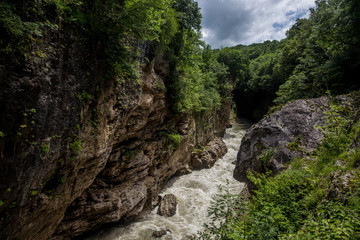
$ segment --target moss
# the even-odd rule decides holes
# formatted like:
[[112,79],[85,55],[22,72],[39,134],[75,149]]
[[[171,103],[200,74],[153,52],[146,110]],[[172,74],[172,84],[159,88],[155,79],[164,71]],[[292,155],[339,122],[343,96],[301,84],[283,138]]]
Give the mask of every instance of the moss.
[[172,150],[173,150],[177,149],[180,145],[182,141],[182,136],[175,131],[171,132],[173,133],[162,132],[161,131],[159,135],[162,137],[165,137],[165,141],[167,146]]
[[123,154],[124,157],[130,160],[134,159],[139,152],[139,150],[137,149],[127,149]]
[[181,135],[175,133],[173,134],[168,134],[167,136],[168,142],[172,149],[176,149],[179,148],[180,145],[182,141],[182,139]]
[[270,148],[262,152],[262,154],[257,158],[266,165],[268,165],[268,164],[270,160],[273,156],[275,152],[275,149],[271,147]]
[[261,141],[258,141],[255,145],[256,148],[260,150],[266,149],[265,148]]
[[42,145],[41,149],[41,153],[44,155],[48,153],[49,149],[49,144],[46,144]]
[[302,146],[301,148],[302,142],[302,138],[303,137],[299,136],[294,140],[296,141],[291,142],[288,144],[288,148],[291,152],[298,151],[300,152],[303,151]]
[[83,101],[84,103],[88,101],[92,98],[92,95],[86,92],[87,91],[82,91],[82,93],[78,94],[77,97],[78,99]]
[[79,153],[82,149],[82,145],[81,141],[76,138],[69,144],[69,149],[70,149],[72,153],[76,154],[80,154]]
[[32,196],[34,196],[38,194],[38,191],[32,190],[30,192],[31,197]]

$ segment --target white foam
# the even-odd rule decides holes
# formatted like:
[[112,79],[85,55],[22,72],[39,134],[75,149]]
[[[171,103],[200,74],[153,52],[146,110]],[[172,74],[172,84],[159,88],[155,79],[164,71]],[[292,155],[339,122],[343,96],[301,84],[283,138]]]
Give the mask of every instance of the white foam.
[[202,225],[207,221],[207,210],[210,205],[211,198],[218,192],[218,185],[224,185],[229,182],[228,186],[232,193],[240,192],[244,185],[232,178],[234,167],[236,167],[231,163],[236,160],[237,153],[243,136],[249,125],[246,121],[239,123],[232,123],[233,127],[226,130],[226,133],[223,139],[228,148],[228,152],[223,158],[219,159],[211,169],[204,169],[199,171],[195,171],[191,174],[178,177],[171,179],[161,194],[161,195],[172,194],[176,196],[178,203],[177,213],[173,217],[167,218],[160,216],[156,214],[157,209],[155,209],[142,221],[134,223],[126,227],[108,229],[97,235],[89,238],[86,240],[141,240],[152,239],[152,233],[157,230],[166,229],[172,232],[161,238],[163,240],[187,240],[203,229]]

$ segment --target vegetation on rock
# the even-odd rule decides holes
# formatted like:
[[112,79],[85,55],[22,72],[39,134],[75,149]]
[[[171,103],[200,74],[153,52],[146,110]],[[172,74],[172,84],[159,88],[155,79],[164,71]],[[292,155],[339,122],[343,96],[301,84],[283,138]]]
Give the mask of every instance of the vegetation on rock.
[[[3,239],[60,239],[77,237],[104,224],[120,221],[130,221],[150,211],[153,206],[151,202],[159,193],[166,182],[174,175],[187,171],[193,146],[205,144],[224,131],[230,107],[229,99],[231,87],[227,80],[227,67],[219,63],[210,47],[201,41],[200,27],[201,13],[195,0],[22,0],[17,1],[5,0],[0,2],[0,109],[2,113],[0,117],[0,178],[3,183],[0,187],[0,234]],[[96,207],[97,211],[87,211],[80,215],[74,210]],[[199,118],[197,125],[178,127]],[[84,195],[100,196],[94,201]],[[167,133],[164,138],[158,138],[161,132]]]
[[340,104],[334,101],[329,111],[326,112],[328,122],[321,128],[325,137],[320,146],[308,156],[296,159],[289,164],[287,169],[275,176],[271,176],[271,172],[265,174],[249,173],[249,177],[257,187],[251,199],[244,199],[244,196],[227,192],[218,194],[215,198],[212,206],[209,210],[209,216],[213,221],[205,226],[205,231],[199,234],[198,239],[360,239],[360,152],[359,143],[360,133],[359,102],[359,92],[352,95],[352,107],[344,102]]

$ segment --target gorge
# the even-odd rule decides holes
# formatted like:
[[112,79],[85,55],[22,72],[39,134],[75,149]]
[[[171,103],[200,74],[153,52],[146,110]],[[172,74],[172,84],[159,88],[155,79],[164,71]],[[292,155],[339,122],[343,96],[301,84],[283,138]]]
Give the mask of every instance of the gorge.
[[212,168],[193,172],[187,175],[175,177],[168,182],[161,194],[161,195],[172,194],[176,196],[178,203],[178,210],[174,217],[167,218],[158,215],[156,209],[142,220],[125,227],[106,230],[101,233],[86,239],[91,240],[96,240],[100,239],[107,240],[135,240],[150,239],[155,230],[166,230],[166,235],[161,239],[189,239],[197,234],[197,232],[203,230],[202,225],[207,222],[207,210],[214,195],[219,193],[218,186],[227,187],[232,192],[241,192],[243,188],[243,184],[234,179],[231,174],[234,168],[233,162],[237,154],[241,139],[250,124],[243,119],[238,123],[232,121],[232,127],[227,129],[224,138],[227,148],[227,154],[218,160]]
[[[360,239],[360,174],[360,105],[359,58],[360,46],[359,17],[360,1],[317,1],[308,19],[298,19],[288,31],[285,39],[214,49],[201,40],[201,12],[195,0],[18,0],[5,0],[0,3],[0,236],[3,240],[135,239],[149,239],[155,230],[164,233],[163,239],[185,239],[191,237],[201,240],[218,239]],[[173,193],[178,201],[177,215],[167,218],[156,215],[161,195]],[[235,113],[257,123],[252,126],[244,121],[228,123]],[[217,194],[217,185],[223,185],[226,194]],[[239,194],[244,188],[249,194]]]

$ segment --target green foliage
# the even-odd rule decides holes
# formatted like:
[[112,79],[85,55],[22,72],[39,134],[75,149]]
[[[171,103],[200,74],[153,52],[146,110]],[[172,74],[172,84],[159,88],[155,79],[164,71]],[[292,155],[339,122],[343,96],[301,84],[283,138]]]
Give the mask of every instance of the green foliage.
[[75,155],[79,154],[82,149],[82,143],[77,137],[70,143],[69,144],[69,149],[70,149],[72,153],[77,154]]
[[77,95],[77,98],[86,102],[90,100],[92,97],[92,95],[84,91],[82,91],[82,93]]
[[22,64],[31,57],[29,51],[33,43],[42,38],[49,32],[59,31],[59,22],[63,20],[68,20],[72,19],[73,10],[81,5],[83,1],[73,0],[68,1],[60,0],[32,0],[19,2],[7,0],[0,2],[0,31],[2,38],[0,42],[0,53],[4,56],[13,64]]
[[[227,97],[231,89],[225,77],[226,68],[213,57],[202,59],[203,44],[200,40],[201,18],[200,10],[196,1],[192,0],[126,0],[122,1],[112,0],[93,0],[89,1],[71,0],[32,0],[24,2],[15,2],[8,0],[0,4],[0,34],[5,37],[0,41],[1,51],[5,53],[8,58],[24,64],[31,57],[46,57],[40,49],[32,50],[33,55],[30,51],[30,47],[51,38],[51,33],[56,31],[67,32],[76,31],[82,39],[84,45],[98,46],[99,57],[105,59],[104,80],[115,79],[119,85],[132,81],[141,82],[140,73],[145,64],[149,64],[145,51],[150,48],[152,52],[166,55],[170,62],[169,80],[165,83],[172,101],[174,110],[179,113],[197,113],[205,111],[210,111],[219,107],[221,102],[221,96]],[[84,102],[91,100],[92,96],[83,90],[77,97]],[[208,48],[206,54],[212,54],[212,50]]]
[[242,219],[243,214],[245,213],[248,207],[248,203],[246,199],[242,196],[238,194],[236,195],[230,193],[227,188],[228,182],[226,187],[218,186],[218,193],[213,197],[211,202],[211,206],[208,210],[208,216],[212,222],[204,224],[205,231],[199,233],[199,235],[196,239],[202,240],[209,239],[216,239],[220,240],[227,239],[232,239],[231,236],[233,236],[237,227],[235,219]]
[[262,152],[260,156],[257,158],[266,165],[265,166],[269,163],[270,159],[272,158],[275,153],[275,149],[271,147],[270,148]]
[[288,148],[291,152],[298,151],[302,151],[301,144],[302,146],[302,137],[300,136],[298,136],[294,141],[288,144]]
[[315,214],[310,218],[306,222],[306,228],[300,230],[294,234],[290,234],[286,237],[289,239],[359,239],[360,235],[359,228],[360,230],[360,216],[353,207],[359,207],[359,205],[355,206],[345,206],[338,202],[326,202],[318,207]]
[[[200,40],[201,35],[193,25],[191,28],[186,29],[187,24],[184,24],[172,40],[169,46],[168,54],[170,59],[169,69],[170,73],[167,80],[170,83],[168,89],[173,102],[173,108],[176,113],[195,113],[208,112],[219,108],[222,100],[227,98],[230,94],[230,87],[226,77],[227,73],[227,68],[216,60],[216,56],[209,46],[205,46]],[[183,14],[190,14],[184,10]]]
[[5,135],[1,130],[0,133],[0,137],[4,137]]
[[311,11],[310,18],[300,20],[289,30],[282,53],[281,64],[288,77],[287,81],[282,85],[277,93],[276,103],[285,103],[291,100],[302,98],[308,98],[324,95],[326,90],[330,90],[336,94],[346,93],[360,88],[359,81],[355,78],[359,73],[359,69],[360,59],[358,54],[360,51],[360,33],[357,24],[360,23],[359,16],[355,11],[360,9],[360,5],[359,1],[347,0],[349,1],[333,0],[330,1],[320,0],[316,2],[317,7]]
[[44,144],[43,146],[42,144],[41,151],[42,155],[46,155],[48,153],[49,149],[49,144]]
[[64,176],[60,176],[58,179],[58,183],[64,183],[65,181],[65,177]]
[[137,149],[127,149],[124,153],[123,155],[128,159],[130,160],[134,159],[139,152],[139,150]]
[[180,145],[183,139],[182,136],[175,131],[174,131],[170,133],[164,132],[160,132],[159,136],[164,137],[165,142],[168,148],[168,149],[172,150],[176,150]]
[[177,134],[168,134],[168,138],[176,150],[179,147],[182,140],[182,139],[181,135]]
[[[269,174],[255,174],[249,173],[248,177],[257,187],[250,202],[245,201],[243,207],[236,207],[243,202],[234,202],[224,208],[223,199],[230,199],[228,192],[217,196],[210,209],[213,217],[210,224],[204,225],[205,230],[199,234],[198,239],[311,239],[359,239],[360,235],[360,159],[359,133],[360,133],[358,100],[354,99],[351,105],[341,105],[333,104],[327,113],[327,122],[321,129],[325,137],[322,143],[310,158],[295,159],[286,170],[273,177]],[[296,149],[301,143],[301,139],[297,138],[290,147]],[[342,177],[345,173],[352,176],[347,184]],[[227,217],[227,209],[232,209],[231,217]],[[345,166],[334,163],[339,160],[343,161]]]
[[4,203],[1,199],[0,202],[0,207],[2,207]]
[[181,27],[185,29],[193,29],[199,31],[201,28],[201,20],[202,16],[200,12],[200,8],[198,7],[198,3],[192,0],[177,0],[173,1],[173,8],[178,12],[178,16],[180,23]]
[[31,197],[32,196],[34,196],[38,194],[38,191],[32,190],[30,192]]
[[252,119],[256,121],[260,120],[273,104],[283,105],[292,100],[322,96],[329,90],[335,95],[347,93],[360,89],[360,82],[357,78],[360,74],[360,32],[359,28],[360,20],[359,14],[360,2],[353,0],[317,0],[315,8],[310,10],[310,19],[297,19],[295,23],[287,33],[287,37],[280,42],[276,41],[267,41],[263,43],[246,46],[240,45],[230,48],[224,48],[219,51],[219,60],[229,67],[230,77],[236,84],[234,92],[234,99],[238,106],[238,114]]
[[[229,69],[229,79],[234,82],[235,86],[234,93],[234,99],[238,106],[237,111],[239,115],[248,117],[254,120],[259,120],[266,113],[272,102],[276,97],[275,93],[280,85],[285,81],[286,77],[282,69],[279,61],[281,53],[282,42],[274,41],[267,41],[260,44],[254,44],[247,46],[240,45],[232,48],[227,48],[221,49],[218,53],[218,61],[225,64]],[[246,105],[242,104],[244,102],[248,103]]]

